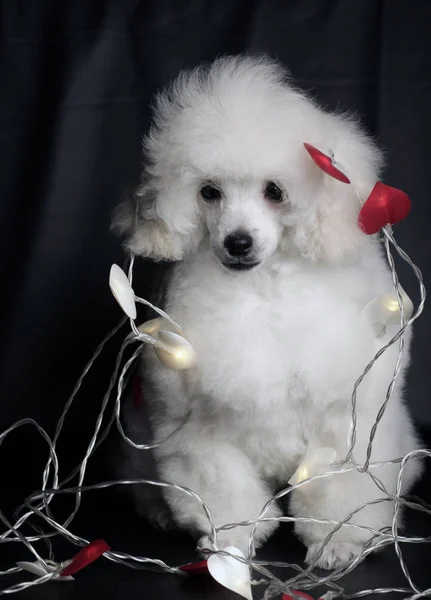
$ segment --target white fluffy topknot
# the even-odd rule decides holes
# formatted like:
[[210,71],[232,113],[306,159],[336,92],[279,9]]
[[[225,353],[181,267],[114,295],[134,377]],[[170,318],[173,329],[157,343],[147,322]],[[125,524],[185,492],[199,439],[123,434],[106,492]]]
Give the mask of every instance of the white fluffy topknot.
[[153,109],[152,125],[143,143],[145,159],[141,182],[132,199],[119,208],[114,225],[119,232],[127,235],[129,250],[155,260],[180,260],[197,246],[208,232],[198,200],[199,188],[205,180],[232,178],[243,180],[251,177],[272,178],[282,182],[288,190],[292,210],[285,222],[290,228],[288,237],[284,239],[281,249],[295,251],[314,260],[335,261],[354,254],[361,245],[370,242],[359,229],[357,221],[360,203],[352,186],[339,183],[320,172],[304,150],[303,143],[308,142],[325,152],[332,151],[364,199],[378,178],[381,165],[381,154],[353,117],[342,114],[331,114],[318,107],[315,102],[294,87],[288,73],[280,64],[265,57],[229,56],[180,74],[168,88],[157,95]]

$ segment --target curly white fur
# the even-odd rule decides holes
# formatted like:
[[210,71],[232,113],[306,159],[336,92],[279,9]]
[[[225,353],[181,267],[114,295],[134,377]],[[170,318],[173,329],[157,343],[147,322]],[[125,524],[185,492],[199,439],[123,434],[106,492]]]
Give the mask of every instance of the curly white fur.
[[[256,518],[276,487],[286,484],[308,447],[331,446],[342,456],[346,455],[353,384],[368,362],[394,331],[379,340],[360,314],[369,299],[393,289],[390,273],[376,240],[362,233],[358,225],[359,201],[352,187],[326,176],[315,166],[302,145],[305,141],[327,153],[331,150],[365,199],[378,177],[382,157],[374,144],[350,116],[328,114],[295,88],[281,66],[264,58],[228,57],[181,75],[171,87],[156,98],[154,124],[145,141],[146,162],[141,185],[136,194],[137,208],[124,206],[117,215],[117,228],[128,235],[128,247],[141,256],[176,262],[167,291],[166,310],[180,324],[198,354],[198,366],[187,373],[170,371],[156,361],[151,351],[144,353],[143,372],[151,390],[151,417],[154,439],[164,439],[192,409],[185,427],[153,454],[160,478],[192,488],[208,504],[217,525]],[[334,477],[316,491],[310,486],[293,494],[290,509],[294,516],[341,520],[360,505],[382,496],[368,474],[353,472]],[[418,441],[402,397],[403,377],[401,373],[373,446],[372,461],[396,458],[418,447]],[[393,374],[397,351],[394,347],[383,355],[359,388],[356,460],[363,460],[371,428]],[[194,499],[169,489],[164,496],[176,524],[195,533],[202,546],[210,529],[203,513]],[[351,527],[342,527],[325,550],[318,564],[330,568],[358,553],[368,534]],[[377,529],[390,525],[394,506],[390,501],[367,507],[354,517],[354,522]],[[311,560],[329,530],[325,525],[296,523],[295,529],[308,548],[307,560]],[[228,235],[243,231],[252,238],[252,247],[245,260],[230,256],[225,244]],[[238,528],[220,533],[220,543],[246,549],[249,528]],[[374,471],[391,493],[395,491],[397,466],[387,466]],[[283,202],[275,203],[264,197],[265,186],[273,180],[283,192]],[[220,191],[220,198],[209,204],[199,192],[208,182]],[[276,529],[276,523],[264,523],[257,529],[257,547]],[[421,466],[412,464],[405,480],[405,492],[419,475]],[[135,453],[131,459],[143,477],[143,453]],[[127,418],[139,437],[139,417],[131,410]],[[407,335],[402,371],[407,366],[409,339]],[[243,262],[255,265],[251,270],[233,270]],[[145,513],[144,490],[136,491]],[[279,515],[282,507],[275,507],[271,514]]]

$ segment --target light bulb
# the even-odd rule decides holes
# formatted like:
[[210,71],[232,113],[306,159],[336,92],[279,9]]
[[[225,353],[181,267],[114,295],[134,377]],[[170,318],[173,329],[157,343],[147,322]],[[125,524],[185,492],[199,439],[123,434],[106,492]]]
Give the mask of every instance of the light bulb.
[[177,327],[165,318],[160,317],[145,322],[138,326],[139,332],[144,334],[153,336],[157,341],[154,347],[154,351],[161,362],[168,367],[177,370],[183,370],[188,369],[194,366],[196,362],[196,356],[193,348],[190,343],[186,340]]
[[[362,312],[363,318],[374,327],[377,337],[380,337],[385,334],[388,327],[400,326],[400,321],[401,313],[396,292],[384,294],[372,299],[364,308]],[[399,286],[399,291],[403,302],[404,314],[406,323],[410,319],[414,308],[411,300],[401,286]]]
[[162,329],[158,331],[157,338],[161,345],[155,345],[154,350],[160,361],[167,367],[177,370],[183,370],[192,368],[196,363],[196,354],[192,346],[185,338],[174,332]]
[[163,317],[158,317],[145,322],[138,326],[138,330],[142,333],[150,335],[157,337],[158,332],[163,329],[164,330],[170,331],[179,335],[183,335],[179,328]]
[[135,294],[124,271],[117,265],[113,264],[110,271],[109,284],[112,292],[115,298],[127,316],[132,319],[136,319],[137,314],[135,300]]
[[249,565],[234,558],[234,556],[245,558],[243,553],[236,547],[230,546],[223,549],[233,556],[228,556],[220,554],[212,554],[208,559],[207,563],[208,571],[215,580],[223,586],[241,596],[247,600],[253,600],[251,587],[250,572]]
[[297,477],[298,483],[303,481],[309,478],[309,468],[306,466],[308,465],[303,465],[299,467],[297,471]]
[[[45,560],[46,568],[41,562],[37,561],[32,562],[24,561],[16,562],[17,566],[26,571],[39,577],[42,577],[46,575],[55,571],[61,567],[66,567],[73,561],[69,560],[64,562],[60,564],[54,562],[50,560]],[[62,576],[61,571],[52,577],[52,580],[59,581],[73,581],[74,577],[70,575],[68,576]]]
[[331,447],[316,447],[318,448],[308,449],[302,461],[291,478],[290,478],[288,483],[291,485],[296,485],[307,479],[308,479],[316,475],[324,473],[326,469],[324,468],[330,465],[335,461],[337,454],[336,450]]

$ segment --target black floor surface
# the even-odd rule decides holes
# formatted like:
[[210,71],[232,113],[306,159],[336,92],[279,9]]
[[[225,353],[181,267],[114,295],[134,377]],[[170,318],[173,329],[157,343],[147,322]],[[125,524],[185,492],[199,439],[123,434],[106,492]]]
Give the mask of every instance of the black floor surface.
[[[169,574],[134,570],[101,558],[77,574],[74,582],[51,582],[19,592],[18,598],[33,600],[173,600],[233,600],[236,596],[219,585],[208,575],[181,577]],[[81,508],[70,530],[90,540],[102,538],[115,550],[137,555],[162,559],[170,565],[177,566],[198,559],[194,551],[194,542],[186,535],[179,533],[164,533],[156,530],[135,515],[126,497],[114,489],[88,492],[84,494]],[[406,587],[406,580],[401,570],[394,549],[390,547],[376,555],[371,556],[351,573],[338,582],[350,594],[366,589],[385,587]],[[291,525],[283,524],[258,555],[262,559],[302,564],[306,550],[293,534]],[[431,544],[403,544],[402,549],[409,569],[415,583],[423,590],[431,586]],[[431,516],[419,511],[406,511],[406,534],[419,536],[431,536]],[[18,560],[33,560],[28,552],[19,544],[0,544],[0,569],[10,568]],[[431,464],[427,464],[426,473],[414,492],[422,499],[431,502]],[[75,547],[59,539],[54,544],[56,560],[64,560],[71,557],[76,551]],[[31,577],[26,573],[18,576],[4,576],[0,578],[0,589]],[[367,598],[397,599],[408,597],[404,594],[390,594],[381,595],[373,594]],[[284,580],[292,576],[292,571],[272,569],[275,574]],[[96,468],[90,474],[94,481],[105,475]],[[255,600],[262,598],[264,589],[256,587],[254,591]],[[309,592],[316,600],[327,589],[320,589]],[[43,555],[43,546],[39,544],[38,549]]]

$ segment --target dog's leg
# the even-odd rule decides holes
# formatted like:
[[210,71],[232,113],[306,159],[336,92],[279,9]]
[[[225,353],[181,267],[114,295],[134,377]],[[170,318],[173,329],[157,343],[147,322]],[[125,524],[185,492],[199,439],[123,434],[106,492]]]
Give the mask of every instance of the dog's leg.
[[[295,491],[292,495],[291,509],[293,516],[314,519],[331,520],[335,523],[325,525],[311,522],[295,522],[295,531],[307,547],[306,561],[310,563],[316,559],[328,534],[335,529],[337,523],[345,519],[360,506],[372,501],[385,498],[385,493],[379,490],[367,473],[351,472],[332,476],[320,482],[313,482]],[[360,553],[365,543],[372,537],[373,533],[352,527],[353,524],[378,530],[391,524],[393,512],[393,503],[386,500],[367,506],[356,514],[334,534],[330,541],[325,545],[322,553],[317,562],[318,567],[331,569],[349,561]],[[384,470],[377,469],[375,474],[392,493],[397,474],[391,466]]]
[[[216,527],[228,524],[257,518],[264,505],[271,497],[271,493],[259,476],[255,468],[249,459],[240,449],[229,443],[212,439],[199,439],[195,436],[191,443],[188,439],[189,452],[182,451],[162,457],[159,463],[159,469],[162,479],[179,484],[196,492],[209,508]],[[177,525],[189,531],[198,538],[198,549],[208,548],[210,528],[208,520],[199,501],[183,492],[167,488],[164,493]],[[217,545],[219,549],[232,544],[247,554],[250,526],[244,526],[218,532]],[[260,546],[277,527],[278,522],[264,522],[259,525],[255,539],[256,548]],[[277,516],[281,514],[278,507],[274,506],[265,516]]]
[[[321,524],[310,522],[295,522],[295,531],[307,547],[306,561],[310,563],[317,559],[317,567],[331,569],[347,562],[362,552],[363,546],[373,538],[374,532],[391,526],[394,512],[394,504],[378,486],[369,474],[356,471],[336,474],[324,479],[306,484],[292,493],[291,508],[293,516],[298,517],[331,520],[340,522],[362,506],[368,504],[349,519],[348,524],[342,526],[325,546],[319,558],[325,538],[335,528],[336,524]],[[403,431],[397,431],[393,423],[381,423],[373,447],[372,462],[400,457],[415,447],[416,441],[406,414],[404,422],[400,417],[398,422]],[[327,445],[335,446],[339,459],[343,459],[347,452],[346,428],[334,417],[333,421],[332,443],[323,443],[319,436],[309,442],[311,447]],[[395,494],[399,465],[389,465],[370,469],[372,473],[380,480],[390,494]],[[364,423],[359,415],[357,440],[354,455],[358,462],[364,462],[372,421]],[[406,478],[401,492],[405,493],[420,473],[420,466],[417,462],[406,469]],[[372,530],[355,528],[351,525],[358,525]]]

